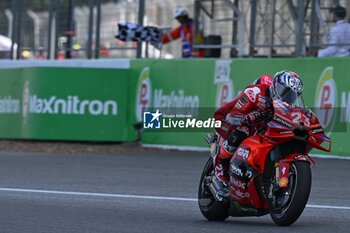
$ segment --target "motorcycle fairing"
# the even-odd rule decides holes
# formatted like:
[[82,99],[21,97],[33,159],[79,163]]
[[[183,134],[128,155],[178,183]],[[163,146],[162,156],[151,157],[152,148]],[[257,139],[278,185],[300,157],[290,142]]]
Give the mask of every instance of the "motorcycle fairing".
[[[313,148],[330,151],[331,145],[327,148],[321,146],[321,142],[330,142],[330,139],[324,135],[324,131],[317,118],[314,114],[306,109],[295,108],[294,106],[284,105],[281,107],[278,101],[274,102],[275,112],[265,131],[245,139],[237,149],[231,160],[230,167],[230,181],[231,209],[230,214],[233,216],[249,216],[253,215],[258,216],[267,211],[267,205],[263,191],[263,176],[271,177],[268,175],[278,174],[278,180],[280,188],[288,188],[289,178],[289,168],[293,161],[304,161],[314,165],[313,161],[308,155],[309,151]],[[265,172],[265,165],[269,167]],[[276,169],[275,173],[272,169]]]
[[256,187],[258,186],[254,183],[257,182],[263,168],[260,164],[266,157],[273,146],[273,144],[265,141],[265,143],[261,143],[263,139],[259,136],[253,136],[244,140],[237,149],[230,162],[230,191],[231,197],[235,199],[239,204],[244,206],[250,214],[255,215],[258,213],[265,213],[267,206],[262,196],[262,192],[260,189],[260,195]]

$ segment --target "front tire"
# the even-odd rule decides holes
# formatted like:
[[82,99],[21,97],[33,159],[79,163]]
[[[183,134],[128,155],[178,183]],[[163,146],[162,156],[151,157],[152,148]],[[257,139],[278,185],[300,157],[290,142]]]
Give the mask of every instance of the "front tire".
[[272,218],[275,223],[281,226],[287,226],[292,224],[299,218],[303,211],[305,207],[309,197],[311,186],[311,173],[310,164],[306,162],[301,161],[297,161],[292,163],[290,167],[289,184],[288,191],[290,195],[286,200],[280,201],[281,202],[286,203],[282,206],[276,203],[279,203],[278,199],[287,198],[282,195],[278,196],[278,194],[274,195],[273,199],[268,198],[268,203],[270,214]]
[[200,179],[198,193],[198,201],[199,207],[201,212],[205,218],[211,221],[222,221],[226,220],[229,216],[228,210],[229,206],[229,202],[225,201],[221,202],[215,200],[215,199],[211,193],[208,186],[208,182],[209,178],[213,176],[214,172],[213,159],[209,158],[204,168]]

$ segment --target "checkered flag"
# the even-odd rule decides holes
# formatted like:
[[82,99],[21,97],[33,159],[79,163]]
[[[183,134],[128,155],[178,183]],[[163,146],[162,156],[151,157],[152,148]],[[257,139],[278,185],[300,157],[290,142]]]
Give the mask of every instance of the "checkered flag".
[[118,23],[118,33],[116,33],[115,38],[116,38],[123,41],[148,42],[155,46],[155,47],[159,47],[162,37],[162,33],[160,29],[156,27],[148,26],[143,27],[138,24],[134,23],[129,23],[125,22],[127,23]]

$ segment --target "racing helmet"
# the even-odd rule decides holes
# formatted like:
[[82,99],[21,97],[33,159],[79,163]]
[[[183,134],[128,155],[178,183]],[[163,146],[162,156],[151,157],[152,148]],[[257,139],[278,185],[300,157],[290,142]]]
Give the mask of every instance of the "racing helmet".
[[272,99],[274,100],[279,99],[291,105],[294,105],[300,107],[304,106],[301,94],[302,94],[303,90],[303,83],[299,76],[295,73],[291,71],[285,70],[284,70],[275,74],[270,87],[270,94]]
[[175,20],[178,16],[179,17],[189,16],[189,12],[187,8],[181,7],[179,8],[177,8],[174,12],[173,17]]

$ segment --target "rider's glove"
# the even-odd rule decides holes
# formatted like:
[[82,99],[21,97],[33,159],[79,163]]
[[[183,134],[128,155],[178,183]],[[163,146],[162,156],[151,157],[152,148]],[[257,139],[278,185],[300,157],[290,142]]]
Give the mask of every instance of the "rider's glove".
[[255,124],[261,119],[262,115],[262,113],[257,111],[254,111],[244,116],[241,120],[241,124],[246,126],[250,126]]
[[232,124],[225,120],[221,120],[221,125],[220,129],[225,132],[230,132],[232,128]]
[[274,114],[274,110],[272,109],[273,110],[269,110],[264,113],[262,117],[264,120],[269,121],[271,120]]

